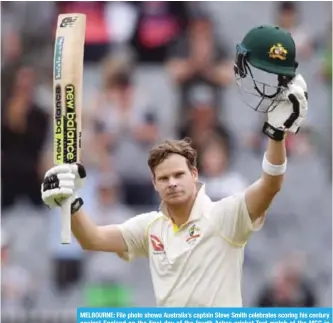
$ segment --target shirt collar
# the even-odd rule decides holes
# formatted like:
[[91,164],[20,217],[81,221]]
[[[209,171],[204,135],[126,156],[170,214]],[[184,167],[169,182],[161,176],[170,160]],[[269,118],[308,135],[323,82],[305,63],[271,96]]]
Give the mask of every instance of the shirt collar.
[[[197,220],[202,217],[204,207],[204,203],[210,198],[206,195],[205,184],[202,182],[198,182],[197,185],[197,195],[191,210],[190,216],[187,222],[188,223]],[[164,215],[168,217],[170,217],[166,206],[164,202],[163,201],[160,205],[160,212]]]

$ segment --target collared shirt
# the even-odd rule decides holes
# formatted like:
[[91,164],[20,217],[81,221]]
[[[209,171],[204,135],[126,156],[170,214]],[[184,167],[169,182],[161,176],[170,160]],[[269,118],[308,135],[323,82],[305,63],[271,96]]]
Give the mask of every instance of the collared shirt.
[[128,251],[120,256],[128,261],[140,256],[145,256],[149,258],[151,274],[157,305],[167,307],[242,307],[241,280],[245,245],[252,232],[260,229],[264,222],[264,216],[252,224],[247,208],[244,193],[231,196],[213,203],[205,192],[205,186],[201,184],[188,221],[178,229],[168,216],[165,207],[161,205],[160,211],[141,214],[118,226],[128,247]]

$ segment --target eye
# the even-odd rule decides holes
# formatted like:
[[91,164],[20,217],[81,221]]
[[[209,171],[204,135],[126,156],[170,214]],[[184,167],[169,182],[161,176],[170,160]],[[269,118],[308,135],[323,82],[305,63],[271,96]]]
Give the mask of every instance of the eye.
[[176,175],[176,178],[182,177],[185,173],[183,172],[177,172],[179,173],[176,173],[175,177]]
[[160,177],[159,180],[162,181],[166,181],[168,179],[165,175],[164,177]]

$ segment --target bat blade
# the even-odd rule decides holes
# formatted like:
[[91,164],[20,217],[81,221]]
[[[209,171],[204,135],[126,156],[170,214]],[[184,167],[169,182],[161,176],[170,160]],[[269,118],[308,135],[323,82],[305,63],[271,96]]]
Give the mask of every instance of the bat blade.
[[[82,98],[83,63],[86,20],[86,16],[82,14],[71,13],[58,15],[56,34],[54,48],[53,73],[53,112],[54,117],[53,128],[53,142],[54,164],[75,163],[80,161],[81,145],[81,120]],[[61,243],[66,244],[71,243],[71,214],[70,209],[71,205],[69,199],[62,203],[61,212]]]

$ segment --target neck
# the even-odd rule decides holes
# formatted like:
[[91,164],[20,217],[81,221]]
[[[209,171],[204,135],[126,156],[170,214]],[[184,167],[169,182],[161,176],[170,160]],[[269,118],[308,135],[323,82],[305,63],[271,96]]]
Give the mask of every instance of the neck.
[[196,198],[197,194],[197,189],[195,192],[187,202],[182,205],[172,206],[168,206],[168,210],[171,220],[172,218],[173,223],[179,227],[187,222],[190,216],[192,208]]

